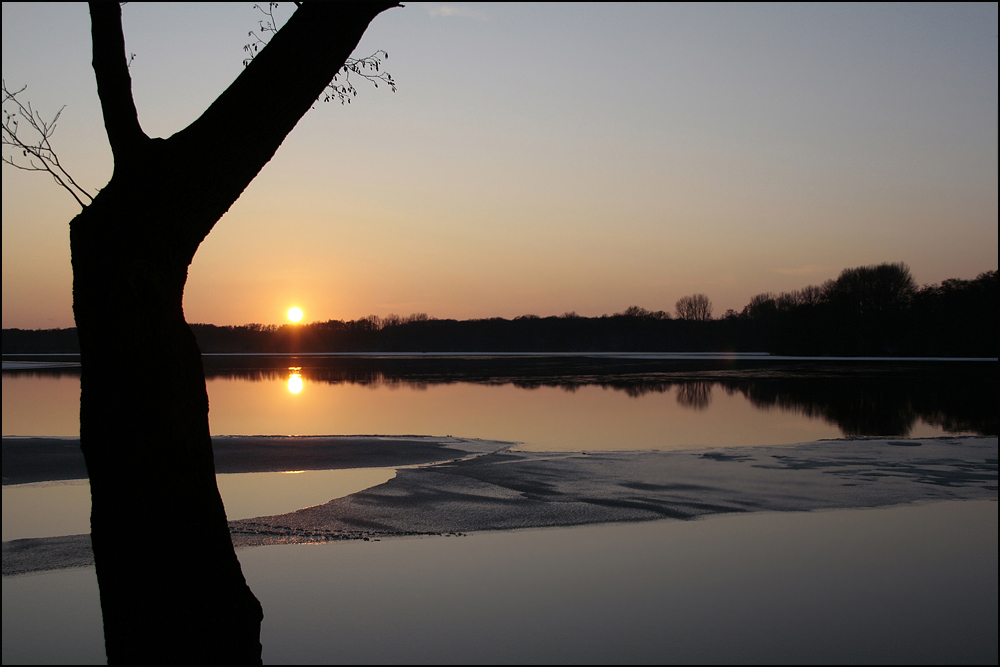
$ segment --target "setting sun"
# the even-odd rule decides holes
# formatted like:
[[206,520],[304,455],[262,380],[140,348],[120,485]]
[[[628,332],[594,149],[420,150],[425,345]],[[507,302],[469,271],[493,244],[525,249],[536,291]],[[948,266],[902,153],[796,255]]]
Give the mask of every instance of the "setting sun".
[[298,322],[302,320],[303,316],[303,312],[300,308],[296,307],[291,307],[287,312],[287,318],[292,322]]

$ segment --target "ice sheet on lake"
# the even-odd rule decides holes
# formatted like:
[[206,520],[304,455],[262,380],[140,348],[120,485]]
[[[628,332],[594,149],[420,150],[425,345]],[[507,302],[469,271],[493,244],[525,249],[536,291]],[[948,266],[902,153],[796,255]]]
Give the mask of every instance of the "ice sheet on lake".
[[689,519],[710,514],[761,511],[788,511],[881,506],[928,500],[997,498],[997,438],[972,437],[920,439],[848,439],[811,442],[793,446],[717,449],[681,452],[609,452],[570,454],[503,451],[469,460],[405,470],[387,483],[328,503],[287,514],[231,523],[235,543],[241,546],[411,534],[433,534],[662,519]]
[[[997,437],[948,437],[919,439],[858,438],[820,441],[788,446],[713,449],[676,452],[537,453],[504,450],[471,458],[400,470],[389,482],[331,502],[285,514],[230,522],[236,547],[434,534],[663,519],[689,519],[721,513],[873,507],[932,500],[997,499]],[[3,543],[3,575],[70,567],[79,564],[80,537],[61,546],[55,541],[65,537]],[[59,548],[66,549],[66,565],[60,565]],[[33,553],[46,554],[44,559],[33,558]]]

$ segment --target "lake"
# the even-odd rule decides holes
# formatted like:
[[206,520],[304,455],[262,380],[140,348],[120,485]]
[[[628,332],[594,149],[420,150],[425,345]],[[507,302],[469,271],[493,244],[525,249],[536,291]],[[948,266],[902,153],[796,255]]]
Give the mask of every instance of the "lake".
[[[994,453],[992,499],[920,503],[881,508],[718,515],[700,519],[477,533],[467,537],[434,537],[255,547],[238,551],[248,581],[264,605],[264,660],[277,663],[436,662],[997,662],[997,513]],[[513,442],[515,452],[679,452],[717,447],[759,448],[844,437],[940,438],[991,435],[996,449],[996,362],[780,361],[733,357],[469,357],[250,357],[206,356],[213,435],[447,435]],[[94,568],[4,577],[3,662],[92,662],[104,659]],[[394,469],[372,469],[219,475],[230,518],[287,512],[392,480]],[[37,367],[3,372],[3,435],[8,436],[76,436],[78,427],[79,369]],[[4,539],[86,532],[86,481],[4,486]],[[44,519],[23,519],[38,506]],[[122,368],[123,383],[138,369]]]
[[[985,362],[774,361],[735,356],[691,360],[692,355],[662,355],[658,358],[621,357],[425,356],[394,357],[206,355],[205,360],[213,435],[327,435],[331,434],[450,435],[517,442],[530,451],[668,449],[786,444],[849,436],[927,437],[997,433],[997,363]],[[79,368],[40,368],[3,371],[3,436],[78,436]],[[139,370],[122,365],[122,382]]]

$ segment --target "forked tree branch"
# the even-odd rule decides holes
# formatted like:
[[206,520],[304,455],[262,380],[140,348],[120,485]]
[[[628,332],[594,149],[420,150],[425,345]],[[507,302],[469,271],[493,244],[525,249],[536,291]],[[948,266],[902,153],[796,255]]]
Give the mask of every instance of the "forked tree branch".
[[[261,31],[273,33],[264,51],[265,42],[258,35],[245,70],[196,121],[167,141],[182,153],[186,146],[211,145],[216,148],[212,171],[229,170],[246,174],[243,188],[273,155],[290,130],[317,100],[348,102],[357,93],[349,78],[352,73],[368,80],[377,87],[380,81],[395,91],[393,77],[380,69],[381,59],[389,57],[383,50],[358,60],[349,57],[365,29],[375,16],[398,3],[384,0],[380,2],[296,3],[297,11],[279,31],[273,19],[273,2],[263,12],[272,20],[267,24],[261,23]],[[114,158],[115,169],[128,169],[151,142],[140,126],[129,71],[131,60],[126,55],[119,3],[94,2],[90,4],[93,45],[93,63],[106,131]],[[10,111],[4,107],[3,144],[13,149],[3,155],[3,162],[20,169],[47,172],[84,207],[94,198],[65,171],[49,142],[62,109],[47,123],[38,113],[15,98],[26,88],[11,92],[3,85],[4,104],[14,103]],[[27,122],[40,137],[33,143],[18,134],[19,119]],[[267,104],[261,104],[260,90],[268,90]],[[241,187],[231,195],[238,198]],[[17,161],[16,152],[26,159]]]
[[[199,179],[217,189],[233,187],[240,183],[239,189],[225,194],[233,201],[272,157],[288,134],[313,105],[353,52],[369,24],[378,14],[399,4],[391,1],[384,2],[304,3],[274,35],[233,82],[198,119],[166,141],[182,155],[194,154],[207,145],[213,146],[213,160],[185,165],[193,182]],[[230,185],[222,185],[217,174],[227,174]]]

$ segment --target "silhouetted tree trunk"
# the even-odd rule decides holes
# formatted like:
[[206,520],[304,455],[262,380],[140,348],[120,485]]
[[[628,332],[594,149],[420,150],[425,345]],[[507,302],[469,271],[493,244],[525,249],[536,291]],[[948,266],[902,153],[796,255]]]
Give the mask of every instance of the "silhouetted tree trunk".
[[199,244],[257,174],[350,55],[372,19],[394,3],[308,4],[301,7],[224,93],[194,123],[168,139],[151,139],[141,130],[132,96],[118,3],[92,3],[93,66],[116,167],[109,183],[70,224],[75,308],[82,360],[81,441],[92,488],[91,533],[100,588],[108,660],[113,663],[260,663],[261,606],[245,582],[232,545],[223,504],[217,489],[208,420],[208,401],[199,349],[183,315],[182,298],[188,267]]

